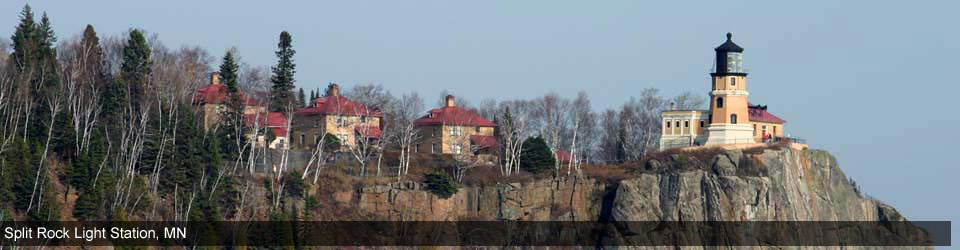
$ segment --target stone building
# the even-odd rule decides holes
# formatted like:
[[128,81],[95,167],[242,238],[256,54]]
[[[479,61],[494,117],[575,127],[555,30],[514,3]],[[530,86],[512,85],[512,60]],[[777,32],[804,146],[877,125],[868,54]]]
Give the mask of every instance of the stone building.
[[732,34],[727,33],[727,40],[715,49],[715,70],[711,73],[710,110],[667,110],[662,113],[662,132],[660,142],[660,149],[700,145],[741,144],[750,144],[783,137],[786,121],[768,112],[766,105],[753,105],[748,102],[747,79],[747,74],[744,69],[742,56],[743,48],[732,42]]
[[[221,115],[226,109],[226,105],[228,100],[227,87],[220,82],[220,76],[219,72],[212,72],[210,79],[210,84],[200,87],[195,93],[192,100],[193,105],[199,108],[203,129],[207,131],[219,124]],[[240,92],[241,99],[244,105],[243,115],[252,114],[263,112],[266,110],[262,103],[256,99],[248,96]]]
[[455,97],[449,94],[445,99],[445,106],[440,108],[430,110],[427,115],[415,120],[415,128],[421,137],[414,145],[414,152],[419,153],[446,154],[489,154],[498,147],[494,133],[496,124],[484,118],[475,112],[455,105]]
[[340,95],[340,90],[338,84],[331,84],[325,96],[311,101],[309,105],[295,112],[291,127],[293,137],[291,143],[297,147],[308,149],[315,148],[326,133],[335,136],[341,141],[341,147],[353,147],[359,143],[379,140],[382,135],[382,123],[383,113],[379,111],[349,99]]

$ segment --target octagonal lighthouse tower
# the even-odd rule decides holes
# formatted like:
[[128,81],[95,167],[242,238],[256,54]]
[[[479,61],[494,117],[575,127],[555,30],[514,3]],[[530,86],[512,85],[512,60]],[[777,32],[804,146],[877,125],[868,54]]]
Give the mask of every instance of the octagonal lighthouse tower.
[[748,95],[746,78],[747,74],[744,70],[743,65],[742,53],[744,49],[733,42],[731,33],[726,33],[727,40],[715,49],[716,54],[715,63],[715,72],[710,73],[712,80],[712,88],[709,94],[711,100],[709,116],[710,124],[707,130],[707,145],[726,144],[754,143],[753,128],[749,123],[748,102]]

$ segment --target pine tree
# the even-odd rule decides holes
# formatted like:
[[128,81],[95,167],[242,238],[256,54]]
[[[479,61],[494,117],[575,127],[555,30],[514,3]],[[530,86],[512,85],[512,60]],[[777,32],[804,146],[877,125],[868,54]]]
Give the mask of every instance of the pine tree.
[[99,43],[99,39],[93,26],[88,24],[84,30],[81,41],[81,46],[82,50],[88,52],[82,55],[86,57],[82,60],[85,62],[80,72],[80,77],[82,83],[91,85],[97,89],[103,90],[103,88],[107,82],[105,81],[107,72],[104,71],[103,58],[103,51]]
[[46,13],[42,17],[40,23],[34,22],[34,16],[31,7],[27,4],[20,13],[21,20],[11,38],[13,45],[13,50],[8,65],[13,66],[14,80],[14,90],[21,101],[32,102],[35,106],[29,125],[25,125],[28,129],[27,139],[32,140],[45,141],[47,133],[47,128],[54,125],[49,123],[51,108],[53,104],[49,103],[53,94],[56,94],[55,88],[59,83],[59,76],[58,63],[56,57],[56,49],[52,46],[57,41],[50,21]]
[[246,129],[243,123],[243,113],[244,105],[239,88],[239,67],[235,60],[232,52],[228,51],[225,55],[222,63],[220,67],[220,74],[221,80],[226,87],[228,98],[226,112],[222,115],[223,119],[223,126],[217,136],[223,139],[220,142],[220,149],[229,159],[233,159],[238,156],[241,146],[246,144]]
[[281,112],[286,110],[287,106],[295,103],[293,97],[295,66],[293,59],[295,52],[292,48],[292,38],[288,32],[284,31],[280,35],[280,39],[278,45],[278,49],[275,53],[278,58],[278,64],[272,68],[273,75],[271,78],[272,85],[271,92],[271,110],[275,112]]
[[149,77],[152,71],[151,50],[141,30],[134,29],[130,32],[129,37],[122,51],[123,60],[121,64],[119,80],[123,83],[122,86],[129,90],[129,95],[130,101],[133,107],[133,112],[139,112],[141,104],[145,101],[143,97],[148,86]]
[[302,88],[299,88],[298,94],[297,99],[298,97],[298,107],[302,107],[305,106],[306,102],[306,99],[304,91]]
[[522,146],[523,148],[519,159],[521,168],[532,173],[540,173],[552,168],[555,164],[555,160],[553,154],[543,138],[539,136],[535,137],[529,138],[524,141]]

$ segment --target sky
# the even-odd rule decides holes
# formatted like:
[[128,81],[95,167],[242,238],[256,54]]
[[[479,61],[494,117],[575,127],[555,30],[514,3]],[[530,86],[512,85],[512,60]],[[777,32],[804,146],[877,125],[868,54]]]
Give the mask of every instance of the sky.
[[230,47],[236,47],[245,63],[272,66],[279,32],[286,30],[293,35],[298,86],[309,90],[335,81],[346,87],[359,83],[381,83],[394,93],[418,92],[431,104],[443,88],[469,100],[531,98],[553,91],[572,98],[582,89],[590,95],[595,111],[618,106],[645,88],[659,88],[665,96],[690,91],[707,96],[713,49],[724,41],[726,32],[733,32],[733,40],[743,48],[751,103],[769,105],[769,111],[787,120],[785,133],[807,139],[812,148],[828,150],[836,156],[845,174],[860,184],[866,193],[896,207],[911,220],[958,220],[957,177],[960,173],[956,156],[960,118],[954,107],[960,93],[957,71],[960,52],[959,1],[701,1],[477,1],[189,1],[14,1],[0,1],[0,34],[8,41],[23,5],[29,2],[36,12],[47,12],[60,38],[78,35],[88,23],[93,25],[101,36],[138,28],[154,33],[169,47],[201,45],[218,58]]

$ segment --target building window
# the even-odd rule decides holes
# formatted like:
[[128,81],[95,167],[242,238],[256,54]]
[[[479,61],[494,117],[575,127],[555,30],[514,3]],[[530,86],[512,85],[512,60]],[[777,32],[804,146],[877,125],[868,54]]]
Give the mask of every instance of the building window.
[[724,102],[723,103],[723,99],[722,97],[718,97],[716,101],[716,104],[717,108],[723,108]]
[[668,120],[666,122],[666,128],[671,128],[672,121]]
[[415,148],[414,151],[415,153],[419,153],[420,151],[420,144],[415,144]]
[[761,127],[762,129],[762,135],[766,135],[768,134],[767,131],[767,126],[763,126]]
[[753,124],[753,135],[756,136],[757,134],[757,125],[755,124]]
[[300,137],[300,141],[301,145],[305,145],[305,134],[301,134]]
[[480,127],[475,127],[475,133],[479,134],[481,129]]
[[313,121],[315,122],[314,126],[316,127],[320,127],[321,125],[320,119],[317,119]]
[[735,114],[731,114],[730,119],[730,123],[733,124],[737,124],[737,115]]
[[462,146],[458,144],[454,144],[456,145],[451,145],[453,153],[458,155],[462,153]]
[[730,85],[732,86],[736,86],[736,77],[731,77],[730,80]]
[[680,121],[676,121],[675,123],[675,127],[679,128],[680,126]]
[[701,128],[705,127],[705,122],[704,120],[700,120],[699,125]]
[[684,121],[684,127],[687,128],[689,127],[689,121]]
[[451,129],[451,135],[454,136],[461,136],[462,134],[462,127],[458,126],[452,126]]
[[777,133],[777,126],[773,126],[773,135],[776,135]]
[[433,154],[437,153],[436,150],[437,144],[432,144],[431,147],[431,153],[435,153]]
[[367,121],[367,117],[365,116],[361,116],[360,118],[360,122],[362,123],[366,123]]

